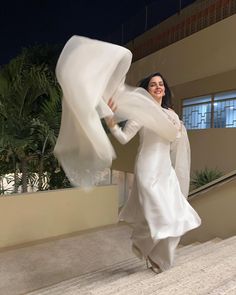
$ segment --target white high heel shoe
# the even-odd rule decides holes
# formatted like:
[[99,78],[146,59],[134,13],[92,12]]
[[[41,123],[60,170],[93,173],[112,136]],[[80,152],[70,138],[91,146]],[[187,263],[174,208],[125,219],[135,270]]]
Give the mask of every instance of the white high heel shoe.
[[[162,272],[162,271],[159,266],[159,265],[154,262],[148,255],[146,259],[146,264],[147,268],[152,270],[154,273],[158,274]],[[149,262],[150,264],[152,266],[149,266]]]

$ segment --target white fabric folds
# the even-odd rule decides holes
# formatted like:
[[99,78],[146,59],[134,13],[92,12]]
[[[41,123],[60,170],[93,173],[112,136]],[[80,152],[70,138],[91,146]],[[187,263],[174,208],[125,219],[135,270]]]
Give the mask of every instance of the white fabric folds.
[[[56,74],[63,92],[62,117],[60,132],[54,151],[55,154],[72,184],[87,187],[95,185],[97,177],[97,172],[111,166],[112,160],[115,156],[113,148],[102,126],[100,118],[113,114],[107,106],[107,102],[111,96],[116,101],[118,108],[116,114],[121,120],[131,119],[155,132],[162,137],[170,141],[174,141],[178,132],[162,110],[161,106],[154,102],[152,98],[148,92],[141,88],[136,88],[128,86],[124,83],[126,74],[130,66],[132,55],[130,51],[123,47],[108,43],[79,36],[73,36],[66,44],[57,63]],[[175,155],[179,155],[176,151]]]

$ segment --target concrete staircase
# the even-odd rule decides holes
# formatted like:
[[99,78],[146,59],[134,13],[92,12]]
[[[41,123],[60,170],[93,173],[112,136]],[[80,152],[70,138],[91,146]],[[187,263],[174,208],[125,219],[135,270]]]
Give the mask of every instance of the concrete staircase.
[[179,247],[176,254],[176,262],[173,268],[165,272],[159,274],[155,274],[150,270],[145,268],[145,262],[141,261],[136,258],[130,258],[118,263],[100,269],[96,271],[87,273],[71,279],[40,289],[24,294],[31,295],[90,295],[115,295],[142,295],[156,294],[161,295],[196,295],[204,294],[213,295],[236,295],[236,236],[224,240],[216,239],[203,243],[196,243],[183,247]]

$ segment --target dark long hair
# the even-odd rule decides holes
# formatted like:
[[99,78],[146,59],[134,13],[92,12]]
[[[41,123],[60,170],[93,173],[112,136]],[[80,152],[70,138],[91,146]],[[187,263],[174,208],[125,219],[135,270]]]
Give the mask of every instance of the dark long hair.
[[162,99],[162,104],[160,105],[164,108],[169,109],[167,108],[172,108],[172,101],[171,103],[172,98],[172,94],[170,89],[167,83],[167,82],[159,72],[157,72],[152,74],[147,77],[143,78],[139,83],[138,86],[142,88],[143,88],[148,91],[148,86],[150,81],[153,77],[157,76],[161,77],[161,78],[163,81],[165,89],[165,94]]

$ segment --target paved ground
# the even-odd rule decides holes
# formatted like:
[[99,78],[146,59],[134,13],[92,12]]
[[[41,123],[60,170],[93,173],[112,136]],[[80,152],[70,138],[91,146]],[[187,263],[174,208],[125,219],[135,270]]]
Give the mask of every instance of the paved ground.
[[18,295],[62,281],[75,277],[81,274],[96,270],[124,260],[129,258],[134,257],[130,249],[130,240],[129,240],[131,229],[126,225],[120,224],[118,225],[105,227],[98,230],[94,230],[80,234],[26,246],[19,248],[6,250],[0,252],[0,295]]

